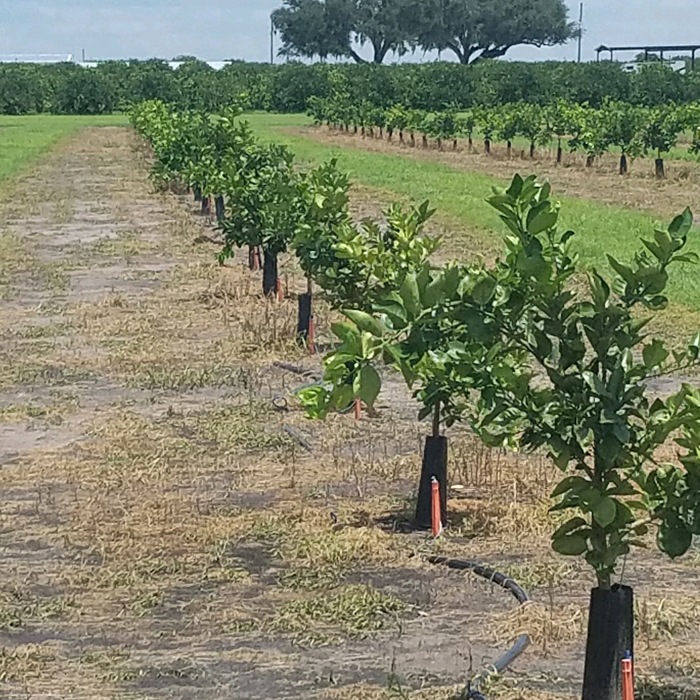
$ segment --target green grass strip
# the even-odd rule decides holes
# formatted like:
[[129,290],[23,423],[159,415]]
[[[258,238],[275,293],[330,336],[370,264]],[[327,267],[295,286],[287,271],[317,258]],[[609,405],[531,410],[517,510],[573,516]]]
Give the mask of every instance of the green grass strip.
[[[253,129],[263,138],[290,145],[301,161],[316,164],[333,157],[338,158],[340,167],[350,172],[355,180],[363,185],[391,192],[418,202],[427,199],[442,212],[457,219],[482,238],[488,248],[500,242],[505,230],[497,214],[485,201],[494,186],[506,186],[507,182],[485,175],[454,168],[445,164],[404,155],[375,153],[353,147],[350,139],[347,147],[330,146],[305,135],[285,132],[283,127],[304,127],[310,125],[310,119],[300,115],[255,114],[247,115]],[[562,204],[562,225],[577,231],[576,246],[585,266],[598,268],[605,273],[609,271],[606,252],[623,260],[631,258],[641,247],[640,237],[651,237],[654,225],[668,225],[647,214],[572,197],[560,197]],[[679,265],[673,273],[668,295],[675,302],[696,311],[700,309],[700,269],[692,265]],[[688,249],[700,253],[700,231],[695,230]],[[521,174],[530,175],[525,169]]]
[[0,182],[19,173],[28,167],[62,140],[82,128],[92,126],[122,126],[128,124],[128,120],[124,115],[101,116],[70,116],[33,115],[29,116],[0,116]]

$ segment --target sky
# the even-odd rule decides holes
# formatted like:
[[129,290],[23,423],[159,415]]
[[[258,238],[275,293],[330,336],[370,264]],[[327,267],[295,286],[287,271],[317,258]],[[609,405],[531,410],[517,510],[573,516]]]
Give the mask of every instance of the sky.
[[[23,0],[0,0],[0,54],[73,54],[78,60],[84,48],[88,59],[160,57],[170,59],[178,55],[194,55],[205,60],[240,59],[254,61],[269,61],[269,16],[271,11],[281,5],[282,0],[208,0],[204,4],[191,0]],[[601,44],[669,44],[700,43],[700,0],[585,0],[583,59],[589,61],[595,57],[594,49]],[[520,60],[575,59],[577,47],[573,44],[551,48],[515,47],[505,57]],[[572,19],[578,19],[579,0],[567,0]],[[401,60],[423,60],[420,53]]]

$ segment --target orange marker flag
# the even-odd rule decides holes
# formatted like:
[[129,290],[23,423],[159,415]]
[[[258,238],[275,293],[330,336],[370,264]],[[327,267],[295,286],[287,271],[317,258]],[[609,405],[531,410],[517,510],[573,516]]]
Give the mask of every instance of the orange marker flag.
[[443,525],[441,519],[441,509],[440,486],[438,480],[433,475],[432,480],[432,533],[434,538],[438,538],[443,532]]
[[355,401],[354,410],[355,408],[355,419],[359,421],[361,418],[361,402],[359,398],[358,397]]
[[622,692],[623,700],[634,700],[634,685],[633,662],[631,656],[628,652],[627,657],[622,660]]

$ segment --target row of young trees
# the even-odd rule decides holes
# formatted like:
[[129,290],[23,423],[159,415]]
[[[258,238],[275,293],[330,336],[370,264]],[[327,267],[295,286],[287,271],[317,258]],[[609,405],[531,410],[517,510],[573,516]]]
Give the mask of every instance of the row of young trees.
[[258,267],[258,253],[262,252],[263,294],[272,298],[279,290],[278,258],[284,253],[293,252],[308,279],[308,292],[300,302],[299,331],[303,339],[308,338],[311,304],[312,282],[317,285],[333,308],[362,304],[378,295],[388,279],[393,280],[404,271],[417,269],[434,249],[434,242],[422,236],[422,226],[431,213],[425,205],[417,208],[390,207],[382,222],[367,220],[359,224],[350,217],[348,202],[349,179],[332,160],[314,169],[302,170],[297,166],[292,151],[285,146],[262,142],[256,138],[238,108],[231,108],[219,114],[174,109],[161,102],[149,100],[131,110],[132,125],[150,142],[155,158],[152,178],[161,187],[177,183],[189,187],[207,212],[214,206],[224,242],[218,258],[222,265],[241,248],[247,248],[250,268]]
[[[685,554],[700,531],[700,391],[687,386],[665,400],[649,394],[649,379],[673,372],[684,372],[700,364],[700,333],[682,350],[671,350],[645,330],[652,316],[666,308],[668,277],[681,265],[699,261],[687,248],[693,217],[688,209],[667,227],[654,230],[631,262],[608,257],[611,271],[583,270],[574,249],[575,233],[559,228],[559,209],[547,184],[516,176],[507,190],[496,190],[490,200],[506,228],[504,251],[493,265],[452,262],[439,268],[430,261],[440,243],[423,232],[433,212],[427,203],[411,209],[391,208],[381,222],[354,223],[348,211],[348,178],[332,161],[306,173],[295,167],[292,154],[283,147],[258,142],[234,110],[220,115],[173,111],[161,103],[146,103],[133,111],[133,124],[151,142],[155,158],[154,178],[162,184],[176,180],[193,188],[202,199],[219,198],[220,227],[226,239],[222,260],[233,254],[237,246],[261,246],[268,258],[288,248],[294,251],[303,270],[345,319],[331,326],[338,343],[324,359],[324,383],[304,390],[300,396],[309,416],[319,418],[360,401],[371,408],[381,393],[383,366],[399,371],[421,406],[419,417],[432,419],[433,433],[426,442],[416,520],[425,526],[432,477],[439,479],[445,513],[447,444],[442,428],[464,423],[488,445],[547,452],[563,474],[554,492],[553,547],[559,554],[581,557],[593,568],[598,584],[592,593],[583,700],[619,700],[621,654],[633,648],[632,590],[616,583],[621,561],[655,529],[659,548],[674,558]],[[659,449],[670,444],[676,457],[671,464],[661,459]]]
[[0,64],[0,114],[54,113],[85,114],[125,111],[145,100],[157,99],[182,109],[203,109],[212,113],[239,103],[243,94],[250,109],[286,112],[305,112],[310,96],[324,98],[343,93],[355,102],[366,100],[375,107],[387,108],[400,103],[408,108],[440,111],[453,105],[462,110],[477,106],[495,106],[519,102],[546,105],[559,99],[601,107],[605,98],[648,107],[700,101],[700,70],[680,74],[659,63],[650,63],[637,73],[625,72],[619,63],[521,62],[486,60],[470,66],[443,62],[393,65],[315,64],[287,63],[279,65],[233,62],[218,71],[196,59],[187,59],[176,70],[164,61],[110,61],[88,69],[69,63],[52,65]]
[[700,103],[646,108],[623,102],[606,101],[600,109],[561,100],[547,106],[519,103],[492,108],[482,107],[460,112],[454,107],[443,111],[431,112],[395,105],[387,109],[375,107],[366,101],[355,103],[346,96],[338,95],[328,99],[310,98],[308,113],[318,123],[364,136],[374,136],[417,146],[416,133],[422,137],[422,145],[427,148],[432,137],[440,150],[448,141],[456,151],[459,139],[468,139],[469,149],[473,148],[476,133],[483,139],[485,152],[490,154],[492,142],[505,142],[508,158],[512,155],[513,141],[521,136],[529,145],[529,154],[532,159],[538,147],[550,145],[554,139],[557,146],[557,163],[562,163],[565,143],[571,151],[584,153],[589,167],[601,156],[616,148],[620,154],[619,174],[628,174],[630,158],[654,154],[657,178],[665,177],[664,157],[677,145],[680,135],[686,132],[691,134],[690,153],[700,154]]

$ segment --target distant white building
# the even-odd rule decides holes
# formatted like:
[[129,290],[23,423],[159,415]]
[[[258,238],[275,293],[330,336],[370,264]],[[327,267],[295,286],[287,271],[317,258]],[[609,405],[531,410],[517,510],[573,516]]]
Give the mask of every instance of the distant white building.
[[[20,63],[43,64],[52,64],[66,62],[70,62],[85,68],[94,68],[106,61],[97,61],[93,60],[83,61],[75,61],[73,54],[9,54],[5,55],[0,55],[0,63]],[[231,63],[231,61],[206,61],[205,63],[212,68],[217,71],[222,69]],[[167,61],[166,63],[171,69],[176,70],[184,64],[184,61]],[[129,63],[132,61],[123,61]]]
[[66,62],[73,62],[73,54],[7,54],[5,55],[0,55],[0,63],[21,63],[44,64],[50,64]]

